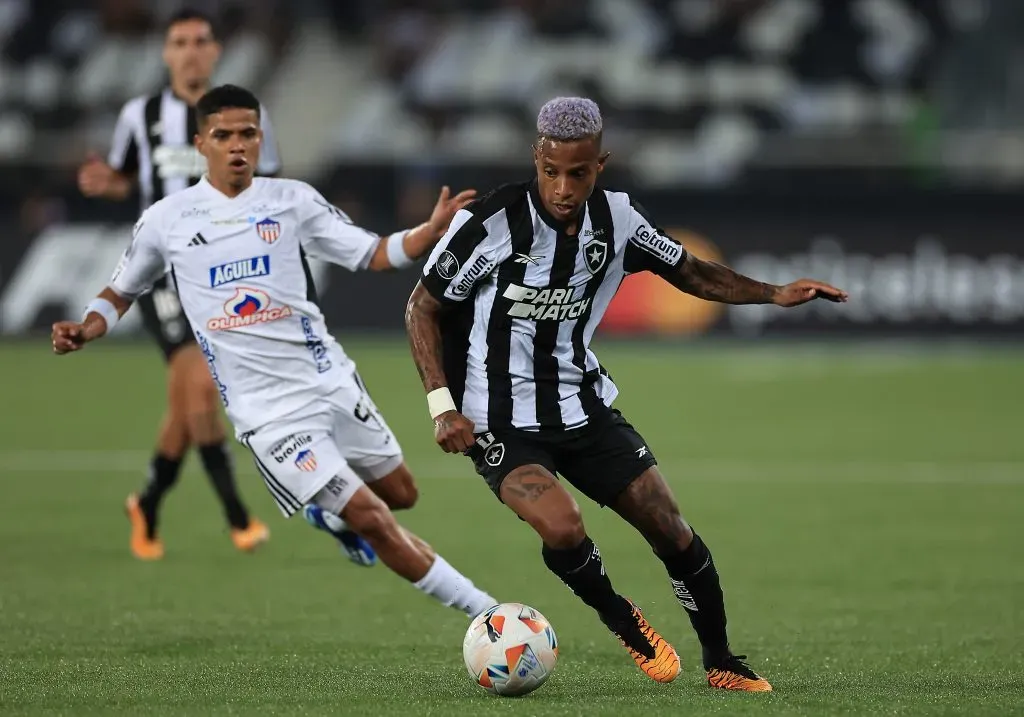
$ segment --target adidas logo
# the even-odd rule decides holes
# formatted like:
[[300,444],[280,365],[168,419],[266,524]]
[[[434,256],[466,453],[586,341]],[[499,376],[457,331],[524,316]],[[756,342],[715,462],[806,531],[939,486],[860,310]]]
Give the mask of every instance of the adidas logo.
[[188,246],[196,246],[209,244],[206,240],[201,233],[197,233],[191,240],[188,244]]

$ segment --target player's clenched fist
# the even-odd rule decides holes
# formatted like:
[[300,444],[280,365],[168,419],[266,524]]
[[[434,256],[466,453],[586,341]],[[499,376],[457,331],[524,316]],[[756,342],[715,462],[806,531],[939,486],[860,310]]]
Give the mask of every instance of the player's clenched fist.
[[441,414],[435,418],[435,439],[445,452],[452,453],[463,453],[475,443],[474,432],[475,424],[456,410],[451,410]]
[[52,344],[54,353],[60,355],[81,349],[85,343],[83,334],[84,328],[81,323],[69,321],[64,321],[53,324],[52,331]]

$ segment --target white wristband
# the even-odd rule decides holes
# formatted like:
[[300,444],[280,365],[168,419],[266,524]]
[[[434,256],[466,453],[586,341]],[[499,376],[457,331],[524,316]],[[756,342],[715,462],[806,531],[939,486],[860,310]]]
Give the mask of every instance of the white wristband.
[[440,415],[449,411],[458,410],[448,388],[442,387],[429,392],[427,396],[428,408],[432,418],[436,419]]
[[83,322],[88,314],[94,312],[103,317],[106,323],[106,333],[110,333],[119,320],[120,316],[115,306],[109,300],[97,297],[88,304],[83,314]]
[[411,230],[404,230],[404,231],[393,233],[387,239],[386,252],[388,260],[392,267],[398,269],[405,268],[413,264],[415,260],[407,255],[404,248],[404,238],[408,235]]

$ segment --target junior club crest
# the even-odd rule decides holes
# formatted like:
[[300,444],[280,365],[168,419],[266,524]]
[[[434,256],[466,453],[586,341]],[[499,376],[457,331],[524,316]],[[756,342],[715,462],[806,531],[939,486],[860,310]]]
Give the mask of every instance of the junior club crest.
[[273,244],[280,236],[281,225],[277,222],[269,218],[265,218],[255,224],[256,231],[263,240],[269,244]]
[[586,267],[591,274],[597,274],[603,267],[607,258],[607,245],[605,241],[594,239],[583,245],[584,260]]

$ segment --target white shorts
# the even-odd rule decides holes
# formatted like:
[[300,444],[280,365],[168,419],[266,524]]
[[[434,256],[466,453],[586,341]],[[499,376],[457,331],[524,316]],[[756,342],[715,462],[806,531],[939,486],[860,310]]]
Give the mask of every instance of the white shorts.
[[253,454],[256,465],[277,505],[286,517],[293,515],[316,496],[316,503],[338,515],[361,485],[385,477],[403,463],[400,445],[370,397],[358,376],[354,374],[352,382],[348,382],[320,403],[303,411],[274,421],[239,438]]

